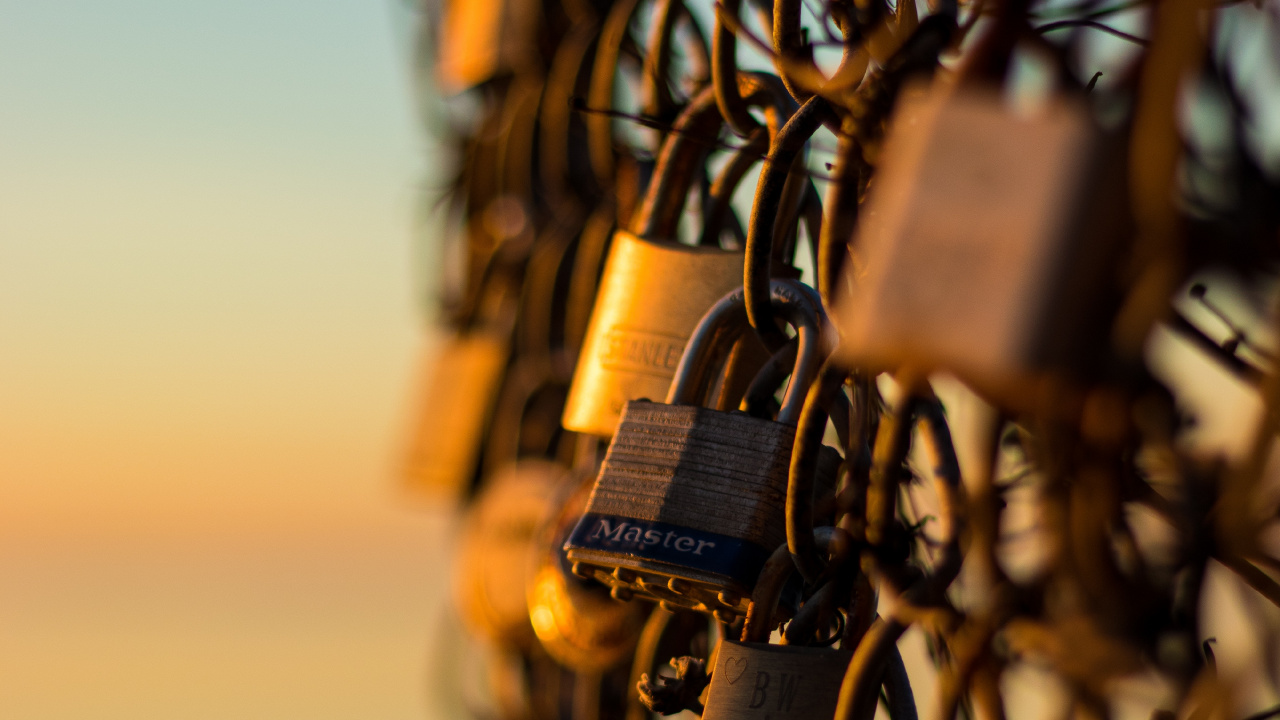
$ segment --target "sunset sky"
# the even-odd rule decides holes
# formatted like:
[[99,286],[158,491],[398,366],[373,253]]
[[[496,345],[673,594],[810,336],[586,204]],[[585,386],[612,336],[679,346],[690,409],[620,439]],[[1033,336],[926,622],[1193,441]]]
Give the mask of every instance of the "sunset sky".
[[[431,274],[413,265],[440,226],[422,216],[447,164],[425,130],[411,71],[417,20],[412,0],[0,0],[0,720],[427,720],[463,717],[448,689],[467,671],[456,654],[431,651],[449,621],[441,604],[454,519],[411,502],[397,487],[420,362],[433,347],[424,312]],[[1150,343],[1156,372],[1181,388],[1200,421],[1190,438],[1205,454],[1240,452],[1259,410],[1255,395],[1164,331]],[[1225,625],[1219,658],[1224,667],[1252,662],[1255,648],[1230,645]],[[1206,603],[1240,603],[1228,576],[1212,587]]]
[[427,638],[436,622],[443,516],[413,510],[394,489],[415,368],[426,343],[419,299],[425,289],[410,268],[420,194],[438,160],[419,124],[410,75],[415,17],[406,2],[276,0],[70,0],[54,3],[0,1],[0,351],[0,717],[28,720],[63,718],[424,718]]

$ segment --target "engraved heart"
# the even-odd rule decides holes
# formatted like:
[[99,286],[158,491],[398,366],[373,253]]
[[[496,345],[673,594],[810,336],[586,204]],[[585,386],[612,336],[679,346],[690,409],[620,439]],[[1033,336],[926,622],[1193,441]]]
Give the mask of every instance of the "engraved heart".
[[728,684],[732,685],[738,681],[745,673],[748,668],[748,662],[746,658],[738,657],[727,657],[722,666],[722,671]]

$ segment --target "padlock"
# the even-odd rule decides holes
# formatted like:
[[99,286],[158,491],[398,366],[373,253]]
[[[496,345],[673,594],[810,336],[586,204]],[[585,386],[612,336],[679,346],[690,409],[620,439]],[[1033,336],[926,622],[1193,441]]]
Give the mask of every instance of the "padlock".
[[[424,366],[419,401],[403,473],[409,491],[434,501],[471,499],[481,475],[480,462],[489,438],[489,428],[512,356],[513,330],[517,320],[521,290],[516,260],[504,258],[490,248],[480,252],[474,241],[470,242],[477,268],[472,268],[456,302],[445,308],[448,329],[437,350]],[[476,222],[471,222],[467,236],[474,238]]]
[[454,331],[425,368],[422,395],[405,469],[406,483],[410,491],[434,501],[455,501],[469,494],[475,482],[483,442],[508,360],[509,344],[508,334],[489,330]]
[[500,75],[524,70],[537,61],[536,39],[535,34],[538,24],[539,4],[530,0],[448,0],[443,3],[440,31],[437,36],[436,79],[442,92],[457,94],[486,82]]
[[454,601],[459,614],[469,631],[497,644],[523,650],[536,645],[526,603],[526,589],[532,579],[535,542],[540,523],[554,508],[558,488],[568,471],[558,464],[540,460],[522,459],[501,468],[489,478],[464,519],[456,560],[454,583]]
[[553,504],[555,511],[544,523],[536,545],[537,567],[527,591],[528,612],[535,633],[547,653],[559,663],[580,672],[600,672],[613,667],[632,655],[647,616],[647,609],[639,603],[618,603],[610,597],[608,588],[595,581],[574,576],[561,549],[585,508],[592,485],[590,475],[585,475],[582,482],[566,486],[570,492],[561,494]]
[[613,434],[624,402],[638,397],[659,396],[668,387],[688,337],[702,314],[711,304],[741,282],[743,253],[651,241],[621,230],[615,234],[569,394],[562,423],[567,430],[606,437]]
[[1115,305],[1114,258],[1124,245],[1123,176],[1114,165],[1116,154],[1081,98],[1055,97],[1028,113],[1011,109],[997,88],[980,82],[938,82],[905,90],[893,115],[879,169],[851,247],[851,262],[833,309],[842,337],[840,358],[854,366],[880,368],[912,367],[915,372],[949,370],[989,395],[1016,400],[1028,398],[1027,383],[1050,373],[1089,376],[1103,357]]
[[[727,623],[745,611],[756,576],[772,549],[785,540],[784,508],[795,423],[809,383],[819,361],[818,313],[809,293],[793,280],[774,280],[770,291],[774,310],[796,329],[800,350],[777,421],[702,407],[718,365],[740,333],[749,332],[741,288],[727,295],[703,317],[682,356],[665,404],[641,400],[628,402],[599,473],[586,512],[564,548],[576,574],[611,584],[615,598],[627,599],[636,594],[661,601],[664,605],[712,613]],[[831,482],[840,455],[831,449],[819,486]]]
[[[653,181],[634,225],[636,232],[619,230],[614,236],[570,389],[562,422],[567,430],[606,437],[613,434],[624,402],[641,397],[664,396],[689,336],[707,308],[742,282],[744,253],[712,247],[683,245],[673,241],[690,184],[723,124],[710,87],[691,101],[663,146]],[[777,97],[779,90],[755,75],[744,75],[750,101],[758,107]],[[770,105],[767,114],[775,127],[782,111]],[[725,187],[722,192],[731,196],[734,187]]]
[[[717,648],[703,715],[704,720],[749,720],[753,718],[776,720],[830,718],[836,708],[842,681],[853,654],[849,649],[768,644],[769,637],[777,623],[772,611],[795,568],[784,544],[773,554],[752,595],[752,611],[748,613],[740,642],[722,637]],[[814,538],[827,545],[834,535],[831,528],[819,528]]]

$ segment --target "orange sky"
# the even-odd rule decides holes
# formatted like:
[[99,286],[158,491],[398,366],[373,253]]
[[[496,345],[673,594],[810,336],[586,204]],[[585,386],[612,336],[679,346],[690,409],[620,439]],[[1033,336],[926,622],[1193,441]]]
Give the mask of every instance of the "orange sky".
[[435,163],[410,95],[412,15],[397,3],[71,1],[0,6],[0,318],[0,718],[429,718],[425,679],[427,639],[436,620],[446,518],[410,510],[396,493],[394,473],[410,408],[408,393],[423,341],[418,282],[410,267],[421,189]]
[[[418,123],[408,70],[414,19],[400,2],[81,0],[37,4],[0,0],[0,342],[0,717],[41,720],[424,718],[457,714],[431,692],[429,641],[439,626],[449,520],[443,515],[410,510],[394,488],[416,364],[425,347],[413,250],[422,195],[441,165]],[[1248,399],[1232,398],[1204,384],[1210,445],[1239,439],[1231,423]]]

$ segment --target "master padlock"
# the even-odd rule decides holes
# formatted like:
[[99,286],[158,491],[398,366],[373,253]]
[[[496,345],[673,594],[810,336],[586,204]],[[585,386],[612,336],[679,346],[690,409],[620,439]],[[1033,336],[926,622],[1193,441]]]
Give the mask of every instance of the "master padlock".
[[[819,310],[799,282],[775,279],[770,287],[773,309],[797,330],[799,352],[778,420],[702,407],[718,366],[741,333],[749,332],[741,288],[727,295],[702,318],[681,358],[665,404],[642,400],[627,402],[584,513],[564,548],[575,574],[609,584],[615,597],[623,600],[639,594],[671,606],[712,613],[727,623],[748,609],[746,600],[769,553],[785,540],[784,509],[795,424],[808,386],[819,362]],[[818,483],[829,483],[840,456],[832,449]]]
[[[637,397],[664,397],[691,332],[709,307],[732,289],[742,284],[744,253],[711,246],[690,246],[675,242],[677,227],[691,183],[723,124],[710,87],[691,101],[663,146],[647,195],[631,231],[618,230],[613,238],[561,421],[567,430],[606,437],[614,433],[624,403]],[[767,105],[781,92],[765,79],[752,75],[743,75],[753,105],[766,107],[766,115],[776,124],[785,111]],[[723,188],[726,198],[733,193],[733,186]]]

